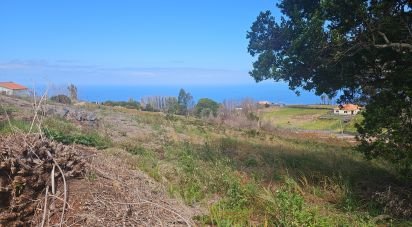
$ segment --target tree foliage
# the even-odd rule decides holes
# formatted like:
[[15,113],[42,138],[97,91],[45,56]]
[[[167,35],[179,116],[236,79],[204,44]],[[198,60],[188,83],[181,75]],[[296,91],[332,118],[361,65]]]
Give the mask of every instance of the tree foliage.
[[[257,81],[269,79],[286,81],[291,89],[301,88],[314,91],[318,96],[324,93],[331,97],[342,93],[338,102],[354,102],[366,104],[365,120],[358,127],[362,144],[359,148],[369,157],[384,157],[398,164],[406,160],[412,161],[411,141],[412,121],[411,105],[412,89],[412,2],[404,0],[282,0],[278,5],[283,15],[280,19],[275,20],[270,11],[261,12],[247,34],[249,41],[248,52],[257,59],[250,74]],[[403,165],[402,169],[411,169],[411,165]]]
[[188,110],[193,106],[193,99],[192,95],[188,92],[187,93],[184,89],[180,89],[179,93],[178,98],[179,114],[182,115],[186,115],[188,114]]
[[144,110],[151,111],[160,111],[175,114],[178,112],[177,98],[176,97],[166,96],[147,96],[141,98],[141,104]]
[[219,108],[219,104],[213,100],[208,98],[203,98],[199,100],[195,107],[194,112],[197,117],[207,117],[212,116],[216,117]]
[[71,100],[76,101],[77,101],[78,97],[78,92],[77,88],[74,84],[70,84],[67,89],[68,89],[70,96]]
[[64,104],[71,104],[71,100],[68,96],[60,94],[55,96],[50,97],[50,100],[56,102]]
[[127,101],[106,101],[102,103],[102,105],[111,106],[119,106],[124,107],[128,109],[137,109],[137,110],[141,109],[141,104],[137,101],[131,98],[126,102]]

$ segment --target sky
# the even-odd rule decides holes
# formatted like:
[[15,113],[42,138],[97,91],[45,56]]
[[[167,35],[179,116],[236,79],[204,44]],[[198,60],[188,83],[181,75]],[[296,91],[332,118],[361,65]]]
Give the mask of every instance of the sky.
[[247,74],[252,67],[253,58],[247,53],[247,44],[246,33],[261,11],[271,10],[275,17],[280,16],[274,0],[209,0],[205,1],[185,0],[129,0],[116,1],[70,0],[61,1],[49,0],[26,1],[20,0],[1,0],[0,5],[0,80],[15,81],[23,83],[45,83],[62,84],[73,83],[79,85],[222,85],[251,84],[256,82]]

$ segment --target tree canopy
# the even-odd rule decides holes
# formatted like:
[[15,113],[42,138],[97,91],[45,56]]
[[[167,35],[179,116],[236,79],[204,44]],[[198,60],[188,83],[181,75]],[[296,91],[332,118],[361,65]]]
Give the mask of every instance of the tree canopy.
[[68,92],[69,90],[71,100],[76,101],[77,101],[78,97],[78,92],[77,88],[74,84],[70,84],[67,89],[68,89]]
[[[369,157],[384,157],[396,163],[403,163],[401,169],[412,169],[412,161],[412,46],[412,2],[406,0],[283,0],[277,4],[284,16],[276,20],[269,11],[261,12],[246,35],[249,40],[248,52],[256,58],[250,74],[257,81],[269,79],[287,82],[292,90],[299,88],[314,91],[317,95],[326,94],[331,97],[341,94],[339,102],[354,102],[366,105],[365,120],[358,127],[362,144],[359,148]],[[390,114],[391,120],[383,118]]]
[[203,98],[199,100],[195,107],[194,111],[196,116],[199,117],[208,117],[212,115],[216,117],[219,108],[219,104],[213,100],[208,98]]
[[183,115],[187,115],[188,114],[188,110],[193,106],[193,97],[190,93],[185,91],[184,89],[180,89],[179,93],[178,98],[179,114]]

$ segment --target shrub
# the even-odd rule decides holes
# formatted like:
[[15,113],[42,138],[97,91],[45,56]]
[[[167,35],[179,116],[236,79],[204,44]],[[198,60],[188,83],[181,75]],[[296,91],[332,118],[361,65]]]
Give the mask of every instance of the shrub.
[[50,99],[50,100],[58,103],[67,104],[71,104],[71,100],[68,96],[60,94],[61,95],[52,96]]
[[103,105],[110,106],[120,106],[129,109],[137,109],[137,110],[141,109],[141,104],[138,102],[132,99],[130,99],[130,100],[126,102],[124,101],[107,101],[102,103]]
[[64,144],[74,144],[72,143],[81,144],[87,146],[97,147],[95,148],[102,149],[107,148],[109,144],[107,140],[96,133],[82,134],[83,133],[70,134],[66,134],[56,130],[44,129],[43,130],[47,138],[60,142]]
[[199,117],[208,117],[212,114],[215,118],[217,116],[217,112],[219,108],[219,104],[216,102],[210,99],[206,98],[201,98],[203,99],[200,99],[195,107],[195,109],[194,111],[196,116]]
[[43,131],[46,136],[47,137],[53,140],[60,142],[64,144],[71,144],[75,143],[84,145],[91,146],[101,149],[108,147],[110,144],[110,139],[102,136],[95,131],[84,131],[78,128],[70,122],[68,121],[55,118],[47,118],[43,123]]

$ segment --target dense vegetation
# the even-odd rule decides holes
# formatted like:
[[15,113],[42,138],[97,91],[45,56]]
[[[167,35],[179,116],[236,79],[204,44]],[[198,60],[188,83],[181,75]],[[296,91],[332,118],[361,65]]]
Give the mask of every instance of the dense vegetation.
[[359,148],[368,158],[381,157],[394,163],[403,172],[412,174],[412,108],[412,31],[412,2],[404,0],[373,0],[353,1],[329,0],[323,1],[297,0],[282,0],[277,4],[283,15],[280,19],[275,20],[270,11],[262,12],[254,23],[247,35],[249,41],[248,52],[257,58],[250,73],[257,81],[270,79],[287,81],[291,89],[301,88],[314,91],[319,95],[324,93],[332,97],[341,89],[340,102],[355,102],[367,104],[364,119],[358,126],[362,143]]

